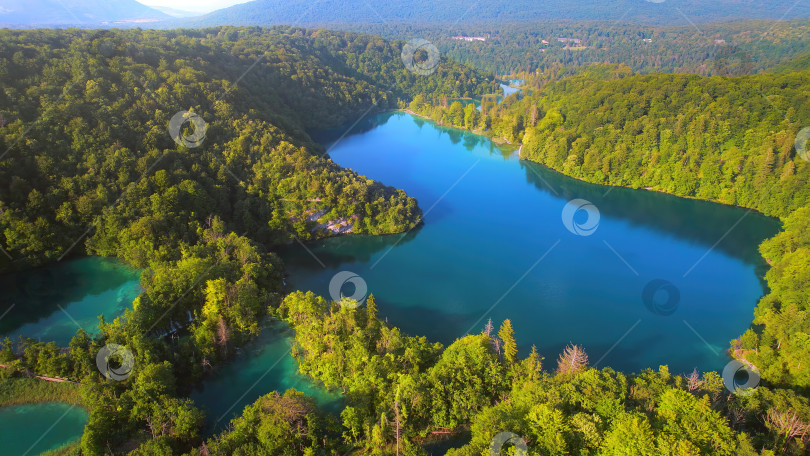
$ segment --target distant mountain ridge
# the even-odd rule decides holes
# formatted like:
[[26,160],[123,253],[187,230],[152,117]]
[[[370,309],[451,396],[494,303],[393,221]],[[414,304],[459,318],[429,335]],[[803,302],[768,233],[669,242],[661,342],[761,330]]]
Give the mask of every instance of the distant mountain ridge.
[[145,24],[173,19],[169,16],[134,0],[0,0],[0,26],[15,27],[70,26],[107,26],[120,24]]
[[765,8],[762,1],[748,0],[553,0],[513,0],[502,2],[471,2],[464,0],[388,0],[375,2],[364,0],[256,0],[219,10],[189,21],[190,26],[239,25],[327,25],[331,23],[384,23],[388,22],[426,24],[447,24],[544,20],[605,20],[630,21],[659,24],[686,25],[717,21],[748,19],[790,19],[810,17],[810,4],[793,0],[771,0]]
[[349,29],[353,25],[398,23],[453,26],[457,25],[555,20],[635,22],[650,24],[692,26],[698,28],[700,23],[755,19],[793,19],[810,17],[810,3],[791,0],[769,0],[766,8],[759,0],[516,0],[498,2],[471,2],[463,0],[256,0],[222,9],[198,17],[182,17],[188,14],[168,7],[153,8],[133,0],[0,0],[0,27],[24,28],[39,27],[101,27],[188,28],[227,25],[243,26],[252,25],[264,26],[277,25],[320,26]]

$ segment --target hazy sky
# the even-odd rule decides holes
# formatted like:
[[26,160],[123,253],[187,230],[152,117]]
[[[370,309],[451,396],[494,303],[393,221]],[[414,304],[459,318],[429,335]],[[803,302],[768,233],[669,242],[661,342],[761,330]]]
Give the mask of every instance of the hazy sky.
[[182,10],[194,12],[208,12],[236,4],[240,3],[244,3],[250,0],[136,0],[143,4],[151,6],[162,6]]

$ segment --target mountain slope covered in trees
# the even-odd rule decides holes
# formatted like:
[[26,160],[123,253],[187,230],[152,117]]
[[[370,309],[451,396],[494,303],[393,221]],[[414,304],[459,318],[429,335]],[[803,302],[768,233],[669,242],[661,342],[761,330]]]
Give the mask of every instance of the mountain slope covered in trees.
[[564,0],[550,0],[541,2],[529,0],[502,1],[477,4],[458,0],[366,2],[362,0],[335,0],[305,1],[255,0],[248,3],[232,6],[189,21],[187,25],[275,25],[279,24],[302,25],[323,25],[335,23],[365,24],[394,23],[423,24],[450,24],[454,27],[461,23],[475,24],[539,20],[589,20],[632,21],[676,25],[690,25],[690,21],[696,23],[745,19],[790,19],[810,16],[810,6],[790,0],[773,0],[764,9],[761,3],[751,0],[720,0],[709,2],[698,0],[668,0],[664,2],[641,0],[586,0],[575,2]]

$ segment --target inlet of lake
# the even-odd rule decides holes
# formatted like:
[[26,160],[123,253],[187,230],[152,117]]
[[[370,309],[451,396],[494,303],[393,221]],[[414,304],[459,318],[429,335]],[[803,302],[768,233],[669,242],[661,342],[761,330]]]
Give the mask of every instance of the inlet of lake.
[[[420,202],[425,222],[406,234],[385,236],[346,235],[306,244],[306,249],[296,243],[279,250],[288,271],[288,290],[310,290],[328,297],[330,282],[337,272],[349,271],[361,277],[377,300],[381,317],[406,332],[449,344],[466,334],[481,332],[490,318],[496,329],[505,318],[512,320],[521,357],[527,355],[533,344],[544,358],[544,369],[554,370],[558,355],[568,343],[580,344],[588,353],[591,365],[632,372],[667,364],[673,373],[723,370],[730,341],[750,327],[756,302],[764,293],[762,276],[767,267],[756,249],[762,240],[778,232],[780,222],[746,210],[647,191],[591,185],[520,159],[515,148],[498,146],[488,139],[399,112],[373,115],[358,123],[347,136],[342,129],[314,134],[336,163],[384,184],[401,188]],[[95,327],[97,315],[114,316],[137,295],[137,273],[117,271],[116,287],[97,283],[110,274],[107,260],[90,258],[32,271],[8,284],[20,290],[17,306],[0,321],[0,334],[24,335],[65,344],[78,326]],[[236,359],[200,385],[190,396],[208,411],[209,422],[218,430],[262,394],[294,387],[316,397],[320,404],[336,410],[341,397],[325,391],[296,372],[296,364],[289,354],[291,332],[283,323],[270,323],[260,338],[243,349]],[[352,285],[346,284],[342,293],[352,295]]]

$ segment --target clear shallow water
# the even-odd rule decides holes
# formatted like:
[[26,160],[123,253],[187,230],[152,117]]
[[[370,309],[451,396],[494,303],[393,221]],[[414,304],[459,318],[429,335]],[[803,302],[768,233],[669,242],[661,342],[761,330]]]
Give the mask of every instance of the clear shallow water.
[[50,403],[32,404],[4,407],[0,407],[0,452],[0,456],[7,456],[36,455],[59,447],[80,437],[88,418],[86,411],[80,407],[76,407],[63,403]]
[[331,393],[297,371],[297,363],[289,352],[291,345],[293,332],[284,322],[272,322],[264,328],[259,338],[244,348],[242,354],[204,382],[190,396],[196,404],[205,410],[210,432],[218,432],[226,428],[232,418],[241,414],[245,406],[253,402],[261,396],[273,391],[283,393],[291,387],[315,399],[316,403],[323,409],[330,412],[338,412],[342,406],[341,397],[338,393]]
[[[287,266],[290,289],[310,290],[328,297],[332,275],[347,269],[360,275],[377,298],[381,316],[411,334],[423,335],[446,344],[468,333],[480,332],[489,317],[497,327],[507,317],[513,322],[522,356],[535,344],[549,369],[554,367],[558,355],[567,343],[584,345],[592,363],[630,372],[667,363],[674,372],[721,370],[727,361],[725,352],[730,340],[740,335],[751,323],[754,305],[764,291],[759,278],[765,267],[756,250],[760,241],[778,232],[779,222],[756,214],[745,216],[745,210],[650,192],[593,185],[568,178],[534,163],[519,160],[515,152],[495,147],[489,139],[436,125],[400,112],[368,118],[329,152],[333,160],[375,180],[400,188],[417,198],[425,214],[425,224],[405,235],[337,237],[307,245],[326,268],[296,244],[280,252]],[[577,198],[591,201],[600,213],[600,222],[592,236],[578,236],[565,229],[561,214],[567,202]],[[643,288],[654,279],[667,280],[678,290],[680,299],[671,315],[651,311],[642,301]],[[668,296],[661,292],[653,295],[659,310]],[[328,146],[331,132],[324,132],[317,139]],[[585,211],[577,212],[576,221],[584,224]],[[343,293],[352,294],[350,284]]]
[[0,315],[7,312],[0,322],[0,336],[15,339],[21,335],[45,341],[53,341],[65,347],[80,327],[92,334],[97,332],[98,316],[102,314],[107,321],[111,321],[129,307],[140,292],[139,280],[140,272],[113,259],[98,257],[86,257],[24,272],[0,276],[0,286],[3,290],[3,297],[0,303]]

